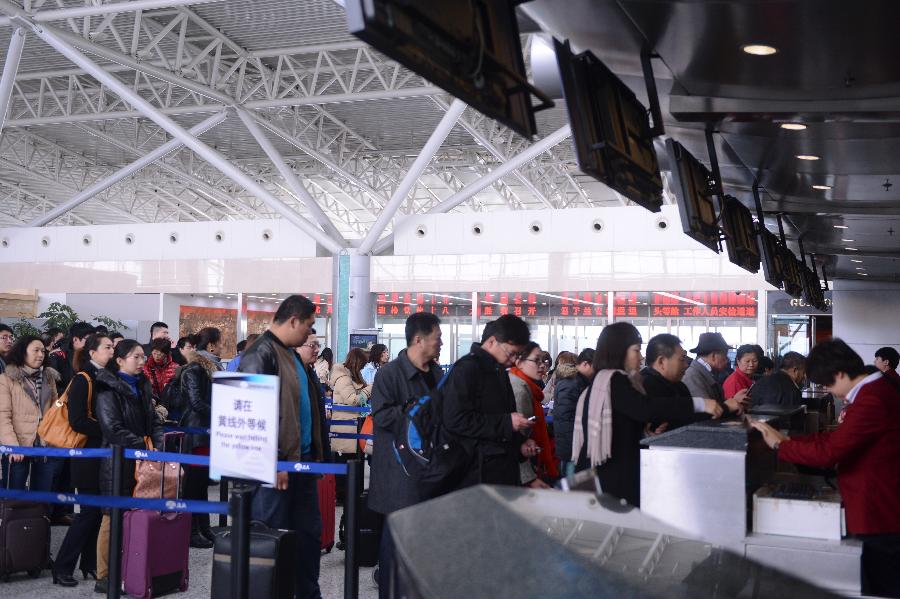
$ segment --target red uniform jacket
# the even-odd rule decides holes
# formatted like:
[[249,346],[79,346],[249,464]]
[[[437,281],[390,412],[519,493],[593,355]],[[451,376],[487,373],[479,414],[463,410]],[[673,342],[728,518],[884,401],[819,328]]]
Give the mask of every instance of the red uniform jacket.
[[837,466],[839,487],[846,510],[847,530],[854,534],[873,534],[900,533],[900,391],[894,383],[883,377],[862,387],[846,412],[845,419],[835,431],[794,438],[780,443],[779,458],[786,461],[822,468]]

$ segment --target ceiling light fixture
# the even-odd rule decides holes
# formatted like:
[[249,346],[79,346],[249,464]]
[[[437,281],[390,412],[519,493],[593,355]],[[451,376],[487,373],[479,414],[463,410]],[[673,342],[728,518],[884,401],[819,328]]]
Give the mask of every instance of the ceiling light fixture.
[[797,155],[796,158],[800,160],[809,161],[815,161],[820,160],[820,157],[816,155]]
[[702,302],[666,292],[654,292],[659,295],[660,295],[681,301],[700,306],[704,306],[708,305]]
[[865,270],[865,268],[863,267],[855,267],[856,270]]
[[858,251],[858,248],[848,247],[843,248],[848,251]]
[[767,56],[775,54],[778,50],[771,46],[760,44],[749,44],[742,47],[743,52],[756,56]]
[[807,125],[800,123],[790,122],[785,123],[781,123],[780,126],[782,129],[794,131],[799,131],[807,129]]
[[848,226],[840,225],[833,225],[833,228],[840,229],[846,229],[850,228]]
[[851,258],[851,262],[856,263],[860,263],[864,262],[862,260],[852,259]]
[[812,185],[812,188],[816,190],[830,190],[832,187],[829,185]]
[[851,243],[855,241],[854,239],[850,239],[842,238],[841,240],[842,242],[846,242]]
[[861,276],[868,276],[868,273],[860,272],[862,273],[857,273]]

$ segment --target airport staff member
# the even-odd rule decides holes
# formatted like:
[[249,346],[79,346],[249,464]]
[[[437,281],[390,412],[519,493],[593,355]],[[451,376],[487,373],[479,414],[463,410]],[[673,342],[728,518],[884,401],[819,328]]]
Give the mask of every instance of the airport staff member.
[[850,402],[843,423],[834,431],[793,438],[788,437],[767,424],[754,421],[753,426],[762,432],[766,443],[778,451],[779,458],[785,461],[821,468],[838,467],[838,483],[846,511],[847,530],[863,541],[862,567],[863,573],[863,593],[886,597],[900,597],[900,462],[900,385],[880,372],[867,376],[862,358],[840,339],[833,339],[814,346],[807,360],[807,374],[811,381],[825,386],[829,392]]

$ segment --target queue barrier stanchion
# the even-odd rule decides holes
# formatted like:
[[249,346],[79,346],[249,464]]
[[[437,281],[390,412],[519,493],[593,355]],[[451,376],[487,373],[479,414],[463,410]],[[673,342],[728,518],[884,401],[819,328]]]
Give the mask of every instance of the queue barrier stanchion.
[[359,590],[358,541],[359,537],[358,524],[358,507],[362,491],[363,475],[363,466],[360,460],[348,460],[347,465],[347,487],[345,501],[345,532],[346,536],[345,547],[344,592],[344,599],[357,599]]
[[[229,478],[221,475],[219,483],[219,498],[220,502],[224,502],[228,501]],[[226,527],[228,515],[226,514],[220,514],[218,518],[218,523],[219,527]]]
[[[122,539],[122,509],[114,506],[110,511],[110,524],[107,589],[107,599],[119,599],[121,590],[121,561]],[[115,444],[112,448],[112,496],[120,496],[122,492],[122,471],[124,464],[124,448]]]
[[230,511],[232,519],[231,552],[231,599],[248,599],[249,587],[250,533],[251,501],[252,490],[244,486],[239,486],[231,491],[230,504]]

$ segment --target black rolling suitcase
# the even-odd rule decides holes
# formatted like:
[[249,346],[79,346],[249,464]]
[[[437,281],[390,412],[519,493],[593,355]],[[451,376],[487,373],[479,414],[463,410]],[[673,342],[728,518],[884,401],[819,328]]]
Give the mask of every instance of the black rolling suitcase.
[[[371,510],[367,505],[368,495],[368,489],[361,494],[358,515],[359,527],[359,540],[357,550],[358,562],[361,567],[373,567],[377,564],[384,516]],[[341,518],[339,526],[339,542],[338,547],[341,551],[346,549],[346,509]]]
[[[249,587],[252,596],[276,599],[292,599],[294,592],[294,575],[295,531],[271,529],[261,522],[251,523],[250,540]],[[231,599],[231,543],[232,537],[230,529],[223,529],[215,534],[211,592],[211,599]]]
[[50,558],[50,524],[47,515],[47,506],[32,502],[17,500],[1,500],[0,505],[0,578],[8,582],[11,574],[19,572],[27,572],[32,578],[36,578],[48,567]]

